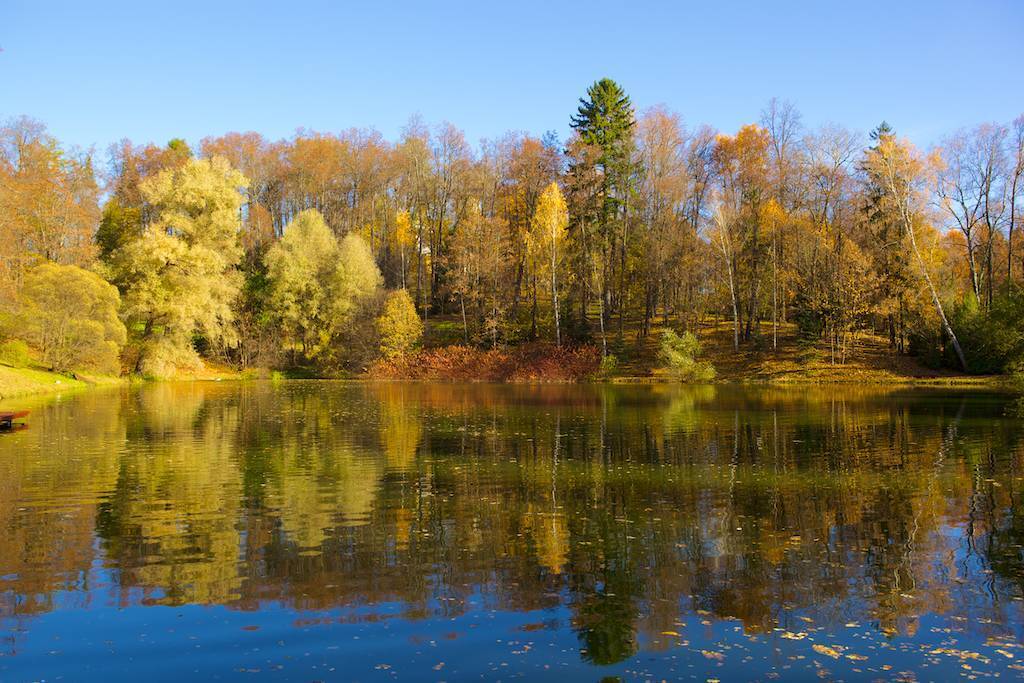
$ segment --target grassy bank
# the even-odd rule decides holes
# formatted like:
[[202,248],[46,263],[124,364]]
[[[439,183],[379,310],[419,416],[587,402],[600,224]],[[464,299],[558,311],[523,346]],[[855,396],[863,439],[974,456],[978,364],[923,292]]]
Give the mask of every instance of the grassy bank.
[[73,377],[36,368],[18,368],[0,365],[0,400],[24,396],[57,393],[82,389],[99,385],[113,385],[124,383],[124,379],[111,376],[79,374]]
[[[78,372],[73,376],[52,372],[38,366],[22,367],[14,367],[0,363],[0,401],[20,397],[53,394],[86,389],[98,386],[116,386],[135,381],[147,381],[142,378],[122,376],[103,375]],[[228,366],[207,362],[200,368],[193,368],[170,377],[163,378],[159,381],[222,381],[256,379],[266,379],[271,377],[271,372],[264,370],[239,371]]]
[[[799,340],[795,324],[780,325],[777,340],[773,340],[770,326],[766,326],[756,343],[741,344],[739,351],[734,350],[731,324],[722,323],[705,328],[701,334],[705,358],[715,366],[719,381],[737,383],[758,383],[778,385],[837,384],[867,384],[897,386],[933,386],[1000,387],[1009,385],[1011,379],[1005,376],[976,375],[925,366],[912,356],[895,354],[890,349],[886,338],[871,334],[862,333],[850,344],[844,359],[823,341],[811,344]],[[648,350],[648,362],[656,365],[656,350]],[[647,375],[658,376],[658,369],[649,369]]]

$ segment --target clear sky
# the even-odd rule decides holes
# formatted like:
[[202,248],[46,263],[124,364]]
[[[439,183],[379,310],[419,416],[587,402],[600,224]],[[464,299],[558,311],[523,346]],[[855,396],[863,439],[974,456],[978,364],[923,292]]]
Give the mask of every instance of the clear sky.
[[352,127],[374,127],[393,140],[411,115],[418,112],[428,124],[451,120],[474,142],[511,130],[568,132],[568,120],[587,85],[604,75],[619,80],[640,110],[659,103],[679,112],[688,124],[709,123],[726,132],[754,120],[772,95],[794,102],[810,126],[833,121],[864,132],[883,119],[923,146],[958,127],[988,121],[1007,121],[1024,112],[1024,0],[749,2],[564,2],[531,0],[454,2],[260,2],[134,0],[130,2],[0,0],[0,119],[25,114],[42,121],[64,142],[102,150],[119,138],[162,143],[175,136],[192,141],[233,130],[256,130],[273,139],[290,136],[299,126],[330,132]]

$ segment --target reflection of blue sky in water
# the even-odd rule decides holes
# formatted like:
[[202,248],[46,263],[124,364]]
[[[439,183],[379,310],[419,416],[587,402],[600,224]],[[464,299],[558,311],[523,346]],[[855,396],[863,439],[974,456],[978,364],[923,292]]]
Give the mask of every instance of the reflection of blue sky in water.
[[1001,417],[1007,398],[935,392],[884,395],[832,390],[556,386],[524,387],[286,383],[157,385],[122,391],[98,391],[35,405],[30,429],[0,438],[0,636],[0,678],[80,678],[85,671],[112,678],[244,675],[247,669],[286,678],[373,678],[394,672],[405,678],[628,676],[741,678],[783,676],[885,677],[913,669],[921,679],[948,677],[966,664],[976,672],[1010,674],[1020,660],[1023,520],[1021,422]]

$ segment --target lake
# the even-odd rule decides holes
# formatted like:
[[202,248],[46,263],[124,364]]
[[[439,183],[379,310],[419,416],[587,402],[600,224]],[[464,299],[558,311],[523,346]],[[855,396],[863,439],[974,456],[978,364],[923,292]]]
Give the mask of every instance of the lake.
[[1018,677],[1024,669],[1024,405],[1012,395],[944,390],[551,385],[468,385],[287,381],[283,382],[147,384],[16,403],[33,409],[27,429],[0,435],[0,680],[362,680],[839,679],[848,680]]

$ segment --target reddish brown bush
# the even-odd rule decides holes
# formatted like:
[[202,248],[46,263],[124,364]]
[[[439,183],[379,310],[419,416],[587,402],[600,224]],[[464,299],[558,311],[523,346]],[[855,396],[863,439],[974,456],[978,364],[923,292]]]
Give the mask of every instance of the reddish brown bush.
[[416,380],[542,382],[578,381],[594,374],[600,366],[601,352],[593,346],[557,347],[546,344],[528,344],[504,349],[485,350],[462,346],[453,346],[421,350],[392,359],[382,359],[373,364],[367,373],[375,379],[412,379]]

